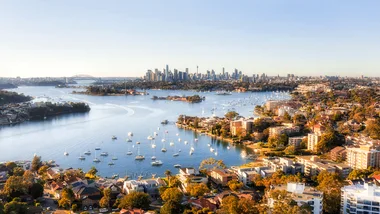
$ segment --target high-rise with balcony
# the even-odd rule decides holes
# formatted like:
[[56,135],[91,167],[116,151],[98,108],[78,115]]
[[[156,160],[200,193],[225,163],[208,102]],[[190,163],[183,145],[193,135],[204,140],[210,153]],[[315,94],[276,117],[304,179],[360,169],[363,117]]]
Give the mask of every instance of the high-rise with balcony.
[[345,186],[341,189],[341,213],[348,214],[362,214],[367,213],[369,214],[380,213],[380,187],[370,183],[365,183],[364,185],[360,184]]
[[347,164],[354,169],[366,169],[371,166],[372,168],[380,167],[380,151],[375,149],[372,149],[371,146],[360,146],[360,148],[347,148],[346,159]]

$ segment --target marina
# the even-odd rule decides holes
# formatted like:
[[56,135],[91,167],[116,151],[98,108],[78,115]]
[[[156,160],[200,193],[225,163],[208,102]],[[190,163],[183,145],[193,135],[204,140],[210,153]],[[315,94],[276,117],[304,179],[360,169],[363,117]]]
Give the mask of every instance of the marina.
[[[196,167],[204,159],[211,157],[218,159],[222,156],[224,161],[228,166],[244,164],[248,161],[245,157],[246,149],[241,145],[232,146],[226,142],[214,139],[206,135],[187,130],[180,129],[174,124],[180,114],[195,115],[206,117],[214,116],[223,116],[227,111],[234,110],[243,116],[253,116],[254,105],[262,105],[267,99],[289,99],[289,94],[281,92],[270,92],[236,93],[232,92],[230,96],[219,96],[211,92],[150,90],[148,94],[157,96],[174,95],[191,95],[198,94],[207,98],[204,102],[192,104],[184,102],[155,102],[148,96],[110,96],[106,97],[71,94],[72,89],[68,88],[40,87],[22,87],[11,90],[37,97],[38,102],[48,97],[52,102],[62,100],[67,101],[86,102],[92,107],[89,113],[73,115],[65,115],[52,118],[42,121],[28,121],[22,124],[12,126],[2,127],[0,133],[0,143],[2,147],[0,161],[31,159],[35,153],[45,160],[54,160],[63,168],[81,168],[85,171],[94,166],[98,169],[100,175],[110,177],[115,174],[125,176],[126,170],[131,178],[141,175],[146,177],[153,173],[162,176],[167,169],[176,171],[179,166],[186,167]],[[168,123],[162,123],[166,119]],[[214,151],[210,151],[211,147]]]

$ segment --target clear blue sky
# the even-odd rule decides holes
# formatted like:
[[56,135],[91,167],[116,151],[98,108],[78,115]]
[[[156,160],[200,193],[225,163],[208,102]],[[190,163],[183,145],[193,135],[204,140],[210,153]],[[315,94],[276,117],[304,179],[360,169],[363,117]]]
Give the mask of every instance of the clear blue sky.
[[40,0],[2,0],[0,4],[0,76],[69,76],[77,74],[87,74],[95,76],[143,76],[147,69],[162,68],[168,63],[171,69],[175,67],[182,70],[187,67],[194,73],[198,64],[201,72],[213,68],[219,73],[223,66],[230,72],[235,67],[247,74],[265,73],[272,75],[292,73],[300,75],[380,76],[380,0],[263,0],[259,1],[201,0],[182,1],[154,0],[149,1],[137,0],[104,1],[88,0]]

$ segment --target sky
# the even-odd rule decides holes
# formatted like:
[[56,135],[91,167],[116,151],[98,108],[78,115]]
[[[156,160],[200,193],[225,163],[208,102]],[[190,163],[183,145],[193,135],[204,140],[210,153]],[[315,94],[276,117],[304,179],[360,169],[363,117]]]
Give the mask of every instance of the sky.
[[236,68],[248,75],[265,73],[269,75],[280,75],[293,74],[303,76],[336,75],[343,76],[380,76],[380,1],[376,0],[241,0],[191,0],[187,1],[169,0],[116,0],[108,1],[86,0],[0,0],[0,77],[69,76],[80,74],[96,76],[131,76],[143,76],[147,70],[157,68],[162,71],[168,63],[170,70],[189,68],[190,72],[195,72],[198,64],[200,73],[213,69],[218,73],[222,71],[223,66],[229,72]]

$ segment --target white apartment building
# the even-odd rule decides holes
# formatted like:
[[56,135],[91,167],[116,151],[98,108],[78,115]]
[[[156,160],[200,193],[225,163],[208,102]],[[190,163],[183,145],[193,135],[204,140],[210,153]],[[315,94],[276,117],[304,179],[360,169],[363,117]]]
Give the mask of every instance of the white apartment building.
[[348,214],[376,214],[380,213],[380,187],[373,184],[366,183],[363,185],[359,184],[347,186],[342,187],[341,192],[341,213]]
[[[320,214],[322,213],[323,203],[323,193],[319,191],[312,187],[308,187],[303,183],[289,183],[286,185],[281,185],[271,186],[271,190],[269,191],[277,190],[281,190],[279,191],[285,190],[287,191],[292,200],[296,201],[298,206],[302,206],[303,204],[307,204],[311,206],[312,208],[312,213],[315,214]],[[273,207],[276,200],[276,199],[268,197],[268,203],[269,207]]]
[[369,166],[374,167],[380,167],[380,151],[378,150],[373,149],[372,150],[370,146],[360,146],[360,148],[347,148],[346,159],[347,164],[354,169],[367,169]]
[[317,151],[317,145],[319,141],[321,138],[321,133],[317,132],[318,133],[309,133],[308,136],[308,142],[307,149],[311,151]]

